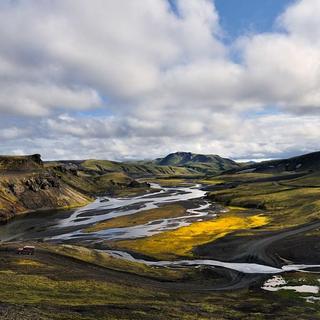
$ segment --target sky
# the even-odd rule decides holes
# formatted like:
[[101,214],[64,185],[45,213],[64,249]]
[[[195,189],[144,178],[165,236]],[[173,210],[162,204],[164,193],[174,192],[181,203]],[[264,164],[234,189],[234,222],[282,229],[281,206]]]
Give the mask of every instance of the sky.
[[261,1],[253,0],[216,0],[214,3],[219,15],[220,24],[226,35],[230,40],[234,40],[244,34],[253,33],[258,33],[271,31],[273,29],[275,20],[288,6],[294,2],[293,0],[265,0]]
[[25,154],[40,153],[44,159],[82,159],[93,158],[119,160],[156,158],[177,151],[189,151],[197,153],[216,154],[238,160],[283,158],[314,151],[320,150],[320,0],[129,0],[0,0],[0,154]]

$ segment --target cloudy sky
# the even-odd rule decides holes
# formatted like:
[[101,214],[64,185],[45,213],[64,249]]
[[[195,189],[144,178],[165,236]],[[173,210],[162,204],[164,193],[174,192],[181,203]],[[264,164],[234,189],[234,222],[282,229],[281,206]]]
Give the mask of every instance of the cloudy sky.
[[44,159],[108,158],[117,160],[154,158],[175,151],[187,151],[218,154],[235,159],[256,159],[285,157],[320,149],[320,0],[131,0],[0,0],[0,154],[42,153]]

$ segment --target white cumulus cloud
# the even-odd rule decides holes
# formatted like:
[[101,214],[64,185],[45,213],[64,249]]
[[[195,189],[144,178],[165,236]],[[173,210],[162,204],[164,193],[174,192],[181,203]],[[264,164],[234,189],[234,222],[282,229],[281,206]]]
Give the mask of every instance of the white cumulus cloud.
[[195,152],[216,153],[237,158],[268,158],[318,149],[320,97],[320,5],[318,0],[295,0],[275,21],[275,29],[267,33],[245,34],[227,45],[223,40],[223,31],[219,23],[219,13],[211,0],[177,0],[175,13],[167,0],[49,0],[2,0],[0,4],[0,117],[0,136],[6,139],[0,151],[8,153],[18,150],[43,153],[48,158],[78,157],[123,158],[151,157],[177,150],[190,150]]

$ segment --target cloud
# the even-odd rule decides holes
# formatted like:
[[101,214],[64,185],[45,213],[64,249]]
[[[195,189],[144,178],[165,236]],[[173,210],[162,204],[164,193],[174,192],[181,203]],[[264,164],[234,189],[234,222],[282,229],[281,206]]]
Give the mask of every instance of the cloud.
[[0,129],[0,138],[3,139],[11,141],[15,139],[17,139],[29,134],[31,132],[27,129],[20,128],[14,127],[10,127],[6,128]]
[[287,8],[287,10],[279,17],[278,21],[279,25],[283,27],[286,31],[304,40],[304,41],[308,41],[313,45],[320,45],[320,23],[319,19],[320,11],[320,5],[319,1],[315,0],[297,0],[295,4]]
[[[227,117],[222,113],[194,118],[186,122],[166,121],[165,128],[152,124],[145,128],[145,122],[139,123],[133,119],[123,122],[115,118],[111,121],[109,117],[86,117],[81,119],[65,114],[42,121],[37,128],[28,127],[23,131],[14,131],[9,139],[9,131],[5,131],[6,135],[0,149],[5,153],[14,145],[19,145],[23,153],[34,153],[38,150],[42,150],[47,159],[66,159],[105,158],[120,160],[125,159],[148,159],[161,156],[172,151],[190,150],[194,152],[205,153],[213,153],[238,159],[259,158],[285,157],[311,151],[318,143],[320,121],[317,117],[309,116],[278,114],[246,118],[238,116],[231,116]],[[167,130],[168,134],[163,134],[163,130]],[[192,133],[185,130],[188,127]],[[0,136],[4,136],[1,131]]]
[[[320,89],[320,6],[317,0],[297,0],[280,15],[272,32],[259,34],[244,34],[232,44],[225,44],[218,14],[211,0],[177,0],[175,13],[166,0],[91,0],[40,0],[3,0],[0,4],[0,115],[11,119],[11,127],[0,121],[0,137],[7,139],[0,151],[7,152],[23,149],[25,153],[42,152],[48,158],[74,158],[78,157],[123,158],[151,157],[177,150],[189,150],[197,152],[220,153],[225,156],[252,158],[278,156],[320,148],[316,138],[319,134]],[[101,116],[93,116],[95,110],[101,110]]]
[[[129,1],[106,1],[98,0],[90,1],[80,0],[76,2],[71,0],[59,1],[25,1],[21,0],[13,2],[4,0],[0,8],[0,69],[5,86],[21,86],[19,100],[28,103],[31,115],[37,114],[42,115],[44,111],[61,105],[66,108],[86,105],[90,107],[97,104],[96,95],[106,96],[116,104],[124,101],[131,105],[134,99],[142,99],[145,95],[158,87],[166,71],[181,63],[189,63],[198,59],[221,57],[225,52],[224,45],[214,37],[219,33],[218,16],[210,1],[203,0],[197,1],[192,0],[178,1],[179,17],[170,11],[168,1],[156,0],[142,2],[138,0]],[[39,96],[44,91],[40,84],[46,82],[47,90],[64,87],[65,93],[60,91],[60,98],[48,105]],[[27,84],[40,94],[25,98],[23,89]],[[78,101],[70,101],[70,91],[75,91],[76,87],[84,97]],[[92,101],[81,91],[90,89],[93,91]],[[5,96],[0,99],[8,105],[9,112],[11,103]],[[13,112],[19,112],[20,108],[14,108]],[[65,100],[61,99],[65,95]]]

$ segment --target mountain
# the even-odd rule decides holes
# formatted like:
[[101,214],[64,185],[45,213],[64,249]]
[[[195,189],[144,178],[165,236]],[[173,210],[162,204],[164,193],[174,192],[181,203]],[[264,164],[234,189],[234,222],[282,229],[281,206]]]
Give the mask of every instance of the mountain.
[[295,172],[299,173],[306,172],[315,172],[320,171],[320,152],[314,152],[312,153],[306,154],[286,159],[265,161],[248,165],[241,168],[241,170],[238,169],[234,170],[230,170],[230,173],[235,172],[247,172],[268,173],[272,173]]
[[159,177],[170,176],[189,177],[193,177],[206,174],[218,174],[224,171],[240,167],[240,165],[229,159],[223,158],[217,155],[194,154],[189,152],[178,152],[169,154],[165,157],[147,161],[140,161],[118,162],[114,161],[93,159],[76,161],[60,161],[55,163],[62,164],[73,167],[77,170],[81,170],[88,171],[92,173],[104,174],[112,172],[121,172],[133,178]]
[[196,154],[189,152],[175,152],[177,153],[172,153],[163,158],[156,159],[155,163],[161,166],[171,166],[184,167],[196,171],[200,173],[211,174],[218,174],[224,171],[232,169],[237,169],[241,166],[232,160],[225,158],[223,158],[217,155],[212,155]]
[[80,163],[79,162],[79,167],[86,170],[90,170],[95,171],[100,173],[121,172],[126,174],[131,177],[138,178],[143,177],[166,176],[191,176],[199,173],[189,168],[167,165],[158,165],[154,162],[147,162],[143,161],[133,162],[118,162],[106,160],[86,160]]

